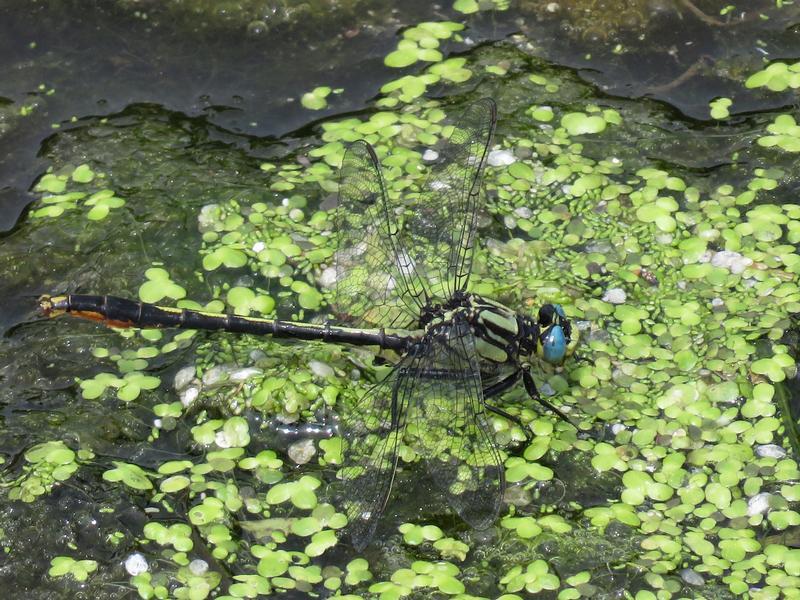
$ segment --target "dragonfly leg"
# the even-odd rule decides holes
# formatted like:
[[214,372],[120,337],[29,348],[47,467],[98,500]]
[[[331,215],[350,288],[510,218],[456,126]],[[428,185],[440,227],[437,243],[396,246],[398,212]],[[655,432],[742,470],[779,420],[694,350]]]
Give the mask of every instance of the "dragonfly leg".
[[534,400],[547,408],[555,414],[562,420],[568,423],[577,429],[579,428],[560,410],[548,401],[541,397],[536,387],[532,376],[530,373],[530,365],[524,365],[521,369],[524,386],[530,397]]
[[487,399],[500,394],[514,386],[519,380],[521,372],[518,368],[507,377],[488,387],[483,390],[483,405],[485,409],[506,419],[519,426],[525,435],[528,442],[532,441],[532,435],[528,427],[526,427],[518,417],[513,415],[498,407],[491,405],[486,402]]
[[404,379],[399,376],[392,386],[391,409],[391,430],[394,431],[396,430],[399,424],[399,410],[397,398],[398,398],[398,385]]

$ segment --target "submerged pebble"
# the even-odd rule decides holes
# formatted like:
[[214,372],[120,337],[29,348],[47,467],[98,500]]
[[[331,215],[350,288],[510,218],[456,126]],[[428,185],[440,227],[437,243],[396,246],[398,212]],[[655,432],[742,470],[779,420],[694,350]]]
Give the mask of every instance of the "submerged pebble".
[[208,563],[201,559],[194,559],[189,563],[188,567],[192,574],[199,576],[202,575],[208,571]]
[[786,456],[786,451],[780,446],[773,444],[768,444],[764,445],[760,445],[756,447],[756,453],[759,457],[782,458]]
[[515,208],[514,213],[517,217],[525,219],[530,219],[533,214],[532,210],[526,206]]
[[241,382],[246,380],[263,374],[263,370],[253,367],[239,369],[230,373],[230,380],[234,382]]
[[764,514],[769,509],[769,505],[771,494],[766,492],[762,492],[755,495],[749,499],[747,513],[751,517],[760,514]]
[[184,407],[188,407],[193,404],[198,397],[200,392],[199,387],[193,386],[182,391],[179,396],[181,403]]
[[694,586],[703,586],[705,583],[705,581],[701,574],[690,568],[686,568],[680,571],[681,577],[685,583]]
[[422,156],[422,159],[427,162],[431,162],[436,161],[439,157],[439,153],[431,149],[426,149]]
[[215,366],[209,369],[203,376],[202,381],[205,386],[210,387],[217,387],[228,381],[229,377],[228,367],[221,366]]
[[149,569],[149,565],[145,557],[140,553],[132,553],[125,561],[124,566],[129,575],[136,576],[148,571]]
[[508,166],[516,162],[516,157],[508,150],[495,150],[490,152],[487,159],[487,163],[491,166],[495,167],[502,166]]
[[337,272],[335,267],[328,267],[323,270],[318,280],[320,285],[324,288],[332,288],[335,284],[337,280]]
[[334,371],[332,367],[325,363],[317,360],[313,360],[309,362],[309,367],[312,372],[317,376],[321,378],[326,378],[334,375]]
[[317,452],[312,439],[305,439],[290,445],[287,451],[288,456],[290,457],[295,464],[302,465],[308,463]]
[[614,288],[607,290],[602,299],[604,301],[613,304],[624,304],[627,298],[627,296],[624,290],[620,288]]
[[714,253],[710,253],[710,261],[713,266],[727,269],[734,274],[740,274],[749,266],[753,264],[753,260],[744,256],[737,252],[727,250]]
[[174,376],[173,385],[176,391],[180,391],[187,387],[195,377],[196,370],[194,366],[188,366],[180,369]]

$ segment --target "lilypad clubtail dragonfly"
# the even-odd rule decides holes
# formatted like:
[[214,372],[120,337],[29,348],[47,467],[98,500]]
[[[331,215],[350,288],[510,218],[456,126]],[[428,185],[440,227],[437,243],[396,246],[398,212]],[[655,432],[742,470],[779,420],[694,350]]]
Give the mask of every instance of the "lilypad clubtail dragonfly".
[[560,305],[544,304],[535,319],[468,291],[478,216],[483,202],[482,177],[496,122],[496,105],[490,98],[469,104],[440,148],[424,184],[401,203],[390,200],[375,151],[367,141],[356,141],[347,148],[340,173],[338,202],[333,220],[335,240],[331,312],[339,317],[339,323],[310,324],[165,307],[109,296],[70,295],[41,297],[40,308],[47,316],[67,313],[121,327],[173,327],[271,335],[277,337],[374,346],[398,352],[402,356],[384,379],[373,386],[353,409],[340,416],[344,458],[337,477],[343,481],[350,538],[359,551],[369,543],[389,499],[402,445],[414,449],[452,506],[465,521],[479,530],[492,524],[498,515],[505,486],[502,460],[486,412],[496,413],[525,428],[518,418],[488,402],[521,381],[530,396],[567,421],[566,416],[538,394],[531,372],[530,358],[536,354],[549,363],[561,364],[568,352],[573,331]]

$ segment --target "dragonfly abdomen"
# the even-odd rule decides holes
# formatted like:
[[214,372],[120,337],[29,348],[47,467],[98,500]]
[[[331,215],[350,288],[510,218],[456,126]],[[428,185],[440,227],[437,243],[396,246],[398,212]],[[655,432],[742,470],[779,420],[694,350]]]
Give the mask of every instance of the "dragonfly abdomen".
[[357,345],[374,345],[382,348],[404,352],[420,337],[413,332],[389,331],[382,329],[358,329],[334,326],[328,323],[316,324],[202,311],[156,305],[113,296],[81,295],[61,296],[42,296],[39,302],[42,313],[47,316],[57,316],[63,313],[100,322],[113,327],[126,328],[170,327],[190,329],[218,330],[257,335],[268,335],[278,338],[317,340],[330,343],[345,343]]

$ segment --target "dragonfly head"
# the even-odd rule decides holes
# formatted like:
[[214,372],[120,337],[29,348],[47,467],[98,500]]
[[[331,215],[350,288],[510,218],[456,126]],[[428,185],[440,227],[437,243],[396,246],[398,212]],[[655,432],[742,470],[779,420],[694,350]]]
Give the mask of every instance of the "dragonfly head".
[[557,365],[562,364],[568,354],[571,344],[572,331],[570,322],[559,304],[545,304],[540,309],[537,321],[527,317],[523,318],[524,331],[520,344],[520,349],[529,355],[534,352],[547,362]]

